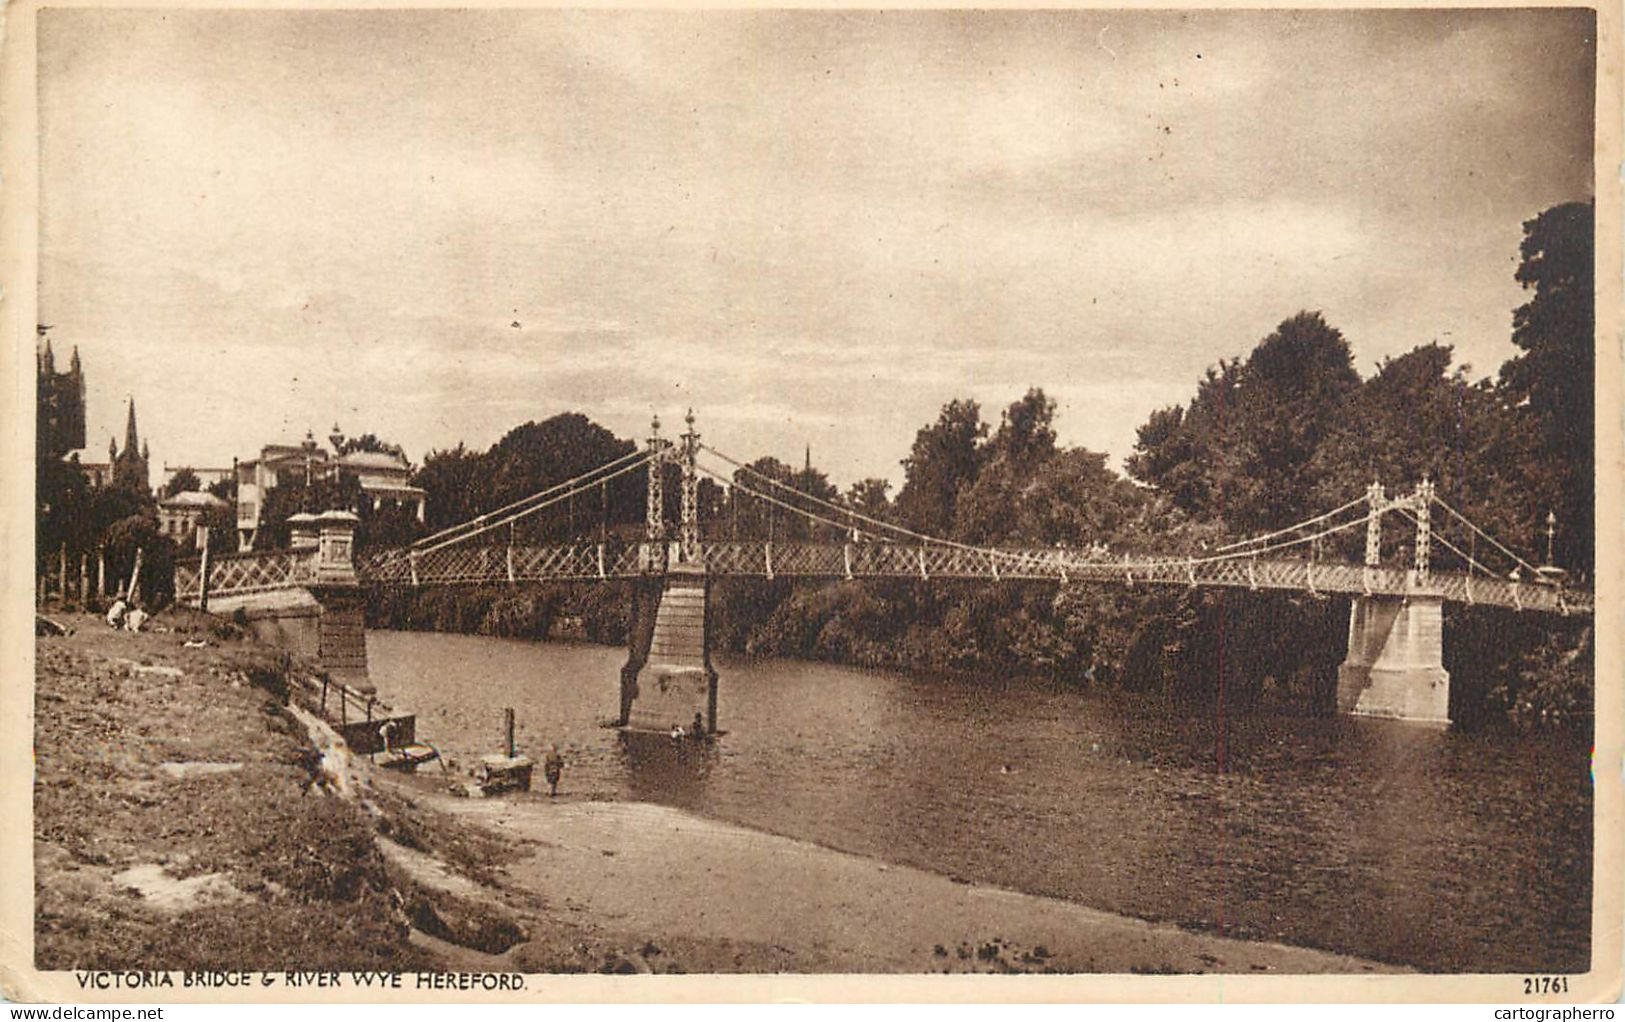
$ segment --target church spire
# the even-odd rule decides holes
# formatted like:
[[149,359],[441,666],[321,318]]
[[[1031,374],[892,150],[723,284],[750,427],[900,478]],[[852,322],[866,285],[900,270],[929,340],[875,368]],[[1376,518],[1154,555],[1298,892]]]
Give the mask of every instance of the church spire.
[[126,432],[125,451],[131,454],[135,453],[140,449],[133,398],[132,396],[129,400]]

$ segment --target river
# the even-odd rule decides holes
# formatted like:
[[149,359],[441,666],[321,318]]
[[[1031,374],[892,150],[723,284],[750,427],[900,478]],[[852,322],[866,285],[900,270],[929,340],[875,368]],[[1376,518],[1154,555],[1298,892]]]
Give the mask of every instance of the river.
[[573,797],[643,800],[964,879],[1232,936],[1306,945],[1439,972],[1580,972],[1589,968],[1593,765],[1588,738],[1569,732],[1442,732],[1407,724],[1346,718],[1174,713],[1133,698],[1082,693],[1037,683],[914,677],[810,662],[741,659],[720,661],[719,722],[728,733],[710,751],[674,744],[633,756],[601,722],[615,713],[622,650],[586,644],[540,643],[448,634],[375,631],[366,636],[371,673],[383,701],[418,715],[418,733],[464,763],[501,748],[503,706],[516,709],[520,750],[533,755],[555,741],[568,759],[562,792]]

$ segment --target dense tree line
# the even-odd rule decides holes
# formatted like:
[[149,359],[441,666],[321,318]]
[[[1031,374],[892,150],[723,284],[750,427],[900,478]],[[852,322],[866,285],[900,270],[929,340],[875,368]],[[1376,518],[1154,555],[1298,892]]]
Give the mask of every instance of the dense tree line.
[[[1592,206],[1558,206],[1527,222],[1518,277],[1531,296],[1513,315],[1512,340],[1519,350],[1494,379],[1475,380],[1447,345],[1426,343],[1360,376],[1347,339],[1318,312],[1293,314],[1244,357],[1221,360],[1197,383],[1191,400],[1150,414],[1121,477],[1100,453],[1058,444],[1054,401],[1034,387],[989,423],[975,400],[953,399],[914,437],[894,501],[887,481],[867,478],[842,493],[808,462],[800,471],[768,457],[734,473],[734,481],[834,520],[819,526],[736,487],[707,487],[701,499],[703,528],[712,535],[784,539],[848,533],[861,541],[867,526],[834,505],[926,534],[980,545],[1063,546],[1106,553],[1193,552],[1288,525],[1357,497],[1375,479],[1397,495],[1427,477],[1451,506],[1533,561],[1546,555],[1545,516],[1555,511],[1552,557],[1583,581],[1592,571]],[[726,579],[715,586],[717,641],[729,650],[920,670],[1048,674],[1072,684],[1125,688],[1186,702],[1268,703],[1329,710],[1347,630],[1348,601],[1303,594],[1135,590],[1106,586],[923,584],[903,580],[825,585]],[[1507,709],[1580,708],[1591,703],[1590,630],[1584,623],[1451,606],[1445,653],[1460,721]],[[518,428],[484,454],[458,448],[429,455],[420,474],[437,525],[461,521],[627,453],[635,446],[573,413]],[[392,594],[374,601],[374,622],[505,635],[544,635],[561,613],[581,617],[593,639],[619,642],[626,624],[613,588],[554,588],[525,595],[507,592]],[[604,487],[600,507],[566,521],[556,509],[524,527],[530,537],[577,535],[595,512],[602,530],[634,535],[643,515],[643,475],[638,471]],[[1467,556],[1500,573],[1513,565],[1451,518],[1440,515],[1435,553],[1438,568],[1463,567]],[[1302,554],[1357,559],[1364,530],[1351,530]],[[1409,557],[1412,531],[1401,519],[1385,535],[1391,558]],[[676,475],[667,484],[668,518],[676,518]]]

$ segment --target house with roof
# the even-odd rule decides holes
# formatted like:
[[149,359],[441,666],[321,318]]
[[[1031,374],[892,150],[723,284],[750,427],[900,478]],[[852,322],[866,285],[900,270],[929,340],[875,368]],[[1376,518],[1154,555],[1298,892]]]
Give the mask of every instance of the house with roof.
[[[279,486],[293,484],[309,485],[318,481],[352,476],[359,484],[363,506],[351,509],[363,515],[386,509],[404,508],[422,523],[426,513],[426,491],[410,483],[414,468],[401,451],[355,450],[335,455],[319,445],[309,431],[301,444],[270,444],[261,448],[258,457],[236,463],[237,497],[237,527],[240,549],[250,549],[264,521],[265,498]],[[335,450],[344,449],[343,437],[335,427],[332,439]]]
[[195,539],[199,526],[209,524],[211,517],[230,508],[230,503],[207,492],[198,491],[183,491],[158,501],[159,533],[170,537],[183,547]]

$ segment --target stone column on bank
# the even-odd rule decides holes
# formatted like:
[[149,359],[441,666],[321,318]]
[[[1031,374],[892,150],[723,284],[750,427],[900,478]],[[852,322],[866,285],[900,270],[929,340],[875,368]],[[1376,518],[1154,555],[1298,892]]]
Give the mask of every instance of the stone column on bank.
[[319,547],[319,529],[317,516],[306,512],[300,512],[290,516],[287,520],[290,532],[289,547],[295,551],[310,551]]
[[373,691],[368,674],[364,627],[364,597],[354,565],[354,535],[360,519],[350,511],[327,511],[315,517],[316,547],[315,580],[308,588],[321,607],[318,631],[318,660],[330,678],[363,692]]

